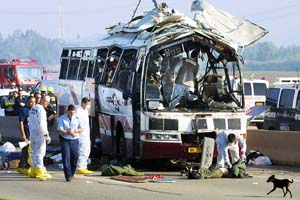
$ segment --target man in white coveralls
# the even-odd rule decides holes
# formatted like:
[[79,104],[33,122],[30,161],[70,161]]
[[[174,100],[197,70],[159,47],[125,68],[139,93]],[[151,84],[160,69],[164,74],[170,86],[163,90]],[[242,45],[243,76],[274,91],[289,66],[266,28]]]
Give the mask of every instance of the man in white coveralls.
[[46,144],[49,144],[51,141],[47,127],[47,116],[45,108],[47,107],[50,100],[50,96],[43,96],[39,104],[37,104],[33,107],[31,109],[29,112],[29,122],[30,138],[32,149],[32,168],[29,175],[30,177],[44,180],[48,178],[51,178],[51,175],[49,174],[44,166],[43,159],[46,153]]
[[[245,140],[240,134],[232,132],[233,131],[227,130],[219,133],[216,139],[217,148],[218,152],[217,163],[217,168],[225,168],[223,167],[231,168],[233,163],[237,162],[240,158],[245,159],[246,159],[246,144]],[[229,150],[231,161],[230,163],[230,161],[228,152]]]
[[76,174],[91,174],[94,172],[87,169],[87,160],[88,160],[91,149],[90,131],[89,120],[89,115],[88,111],[91,103],[90,104],[90,100],[86,97],[84,97],[81,102],[81,104],[76,110],[76,114],[81,121],[82,122],[82,126],[84,131],[79,135],[79,139],[78,158]]

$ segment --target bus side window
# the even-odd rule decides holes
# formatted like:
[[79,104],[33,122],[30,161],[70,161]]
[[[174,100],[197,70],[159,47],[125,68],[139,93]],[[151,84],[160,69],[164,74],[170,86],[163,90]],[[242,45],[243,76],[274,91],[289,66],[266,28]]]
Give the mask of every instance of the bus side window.
[[78,76],[78,80],[83,80],[85,79],[88,65],[88,60],[84,60],[82,59],[80,63],[79,73]]
[[116,79],[114,80],[114,84],[115,84],[117,88],[121,89],[122,91],[126,91],[130,92],[131,88],[131,68],[135,68],[136,62],[136,56],[137,50],[135,49],[129,49],[124,51],[123,56],[121,59],[118,70],[116,74]]
[[292,108],[293,101],[294,97],[294,92],[296,92],[292,89],[283,89],[281,93],[280,101],[279,103],[279,107],[284,108]]
[[78,80],[85,80],[86,76],[87,69],[88,65],[88,60],[91,56],[91,49],[84,49],[82,55],[80,62],[78,77]]
[[101,58],[97,58],[96,61],[93,74],[93,77],[96,81],[96,83],[99,83],[101,78],[104,66],[104,62],[105,63]]
[[70,80],[77,80],[78,68],[79,68],[80,60],[81,59],[75,58],[71,58],[67,74],[67,79]]
[[98,49],[97,52],[94,71],[93,72],[93,78],[95,79],[96,83],[100,83],[100,81],[102,76],[103,70],[104,72],[105,61],[107,57],[108,51],[107,47],[102,49]]
[[67,75],[67,71],[69,62],[69,59],[67,58],[63,58],[61,61],[61,68],[60,72],[59,79],[66,79]]
[[101,82],[105,84],[109,84],[112,83],[116,70],[117,69],[121,54],[122,54],[122,49],[117,47],[113,47],[110,51],[109,55],[106,59],[105,68],[104,74]]
[[88,65],[88,69],[87,76],[88,78],[92,78],[93,76],[94,66],[94,62],[95,64],[94,60],[90,60]]

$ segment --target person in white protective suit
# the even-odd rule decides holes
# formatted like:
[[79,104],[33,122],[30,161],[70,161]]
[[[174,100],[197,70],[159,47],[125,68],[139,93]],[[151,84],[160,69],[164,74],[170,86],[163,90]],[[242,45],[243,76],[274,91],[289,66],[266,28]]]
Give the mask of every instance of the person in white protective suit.
[[89,120],[89,112],[88,112],[91,102],[90,104],[90,100],[86,97],[84,97],[81,102],[81,104],[76,110],[76,114],[81,121],[82,122],[83,130],[84,130],[79,136],[79,140],[78,157],[76,174],[91,174],[94,172],[87,169],[87,161],[89,157],[91,149],[90,131]]
[[[246,160],[246,143],[244,138],[239,134],[229,130],[228,130],[220,132],[217,136],[216,141],[218,154],[216,167],[219,168],[223,168],[225,167],[230,168],[232,167],[232,163],[234,163],[240,159]],[[231,162],[230,163],[229,154],[230,153]]]
[[40,103],[31,108],[29,112],[29,122],[30,138],[32,149],[32,167],[30,171],[29,177],[36,178],[44,180],[48,178],[51,178],[51,176],[47,171],[43,163],[43,159],[46,153],[46,144],[49,144],[51,141],[47,127],[47,117],[45,108],[47,107],[50,100],[49,96],[45,96],[41,99]]

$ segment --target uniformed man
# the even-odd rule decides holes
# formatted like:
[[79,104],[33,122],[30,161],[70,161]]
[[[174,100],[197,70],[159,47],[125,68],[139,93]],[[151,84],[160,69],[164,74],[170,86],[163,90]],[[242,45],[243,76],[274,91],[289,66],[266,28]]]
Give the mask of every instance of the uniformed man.
[[7,97],[3,97],[1,100],[1,106],[5,111],[5,116],[11,116],[15,114],[15,102],[14,93],[11,91]]
[[20,88],[18,90],[18,95],[15,99],[15,112],[18,116],[19,115],[19,111],[25,107],[27,100],[28,99],[24,96],[23,95],[23,90],[24,89]]
[[22,148],[22,150],[20,162],[17,170],[19,173],[23,173],[27,175],[29,175],[32,162],[31,156],[32,150],[31,152],[31,147],[29,144],[30,133],[29,128],[28,122],[29,118],[29,111],[35,104],[35,98],[33,97],[29,97],[25,108],[21,110],[20,109],[19,118],[19,128],[21,133],[22,141],[27,142],[27,145]]

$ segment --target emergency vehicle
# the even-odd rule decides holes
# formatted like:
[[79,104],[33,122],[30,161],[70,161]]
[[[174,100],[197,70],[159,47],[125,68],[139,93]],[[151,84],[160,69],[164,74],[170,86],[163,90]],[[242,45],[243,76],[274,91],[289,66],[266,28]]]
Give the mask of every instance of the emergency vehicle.
[[296,131],[300,131],[300,83],[294,83],[292,84],[284,84],[278,85],[278,84],[274,87],[268,89],[266,97],[266,104],[270,108],[265,112],[263,128],[269,130],[275,130]]
[[42,73],[41,66],[33,59],[18,59],[6,60],[2,59],[1,61],[0,59],[0,88],[6,88],[21,87],[25,90],[27,90],[32,87],[36,85],[41,79]]
[[273,84],[274,87],[276,87],[276,85],[289,84],[291,84],[300,83],[300,77],[280,77],[276,78]]
[[[245,79],[244,81],[245,101],[245,106],[247,113],[255,112],[252,110],[256,110],[261,109],[258,107],[261,107],[265,105],[267,89],[269,88],[269,81],[263,78],[261,79]],[[259,129],[263,128],[264,116],[264,112],[262,111],[261,113],[251,118],[250,122],[254,125],[256,125]]]
[[[221,17],[223,11],[218,10],[205,2],[202,8],[210,10],[210,14],[202,16],[210,22],[215,22],[215,26],[211,23],[211,29],[205,29],[196,21],[173,9],[168,8],[166,4],[155,4],[155,8],[144,15],[132,18],[129,22],[110,27],[107,36],[85,41],[75,41],[66,45],[63,49],[61,55],[61,64],[58,88],[58,95],[59,115],[64,114],[69,104],[79,105],[82,97],[90,97],[92,101],[92,106],[90,110],[92,134],[101,137],[103,154],[119,155],[126,159],[156,159],[160,158],[169,159],[194,159],[199,156],[200,146],[204,137],[215,138],[220,131],[229,129],[244,136],[246,135],[247,122],[245,109],[242,69],[243,64],[242,59],[238,52],[239,49],[251,44],[266,34],[266,30],[247,21],[227,14]],[[233,89],[229,76],[238,77],[241,87]],[[223,32],[230,26],[229,32]]]

